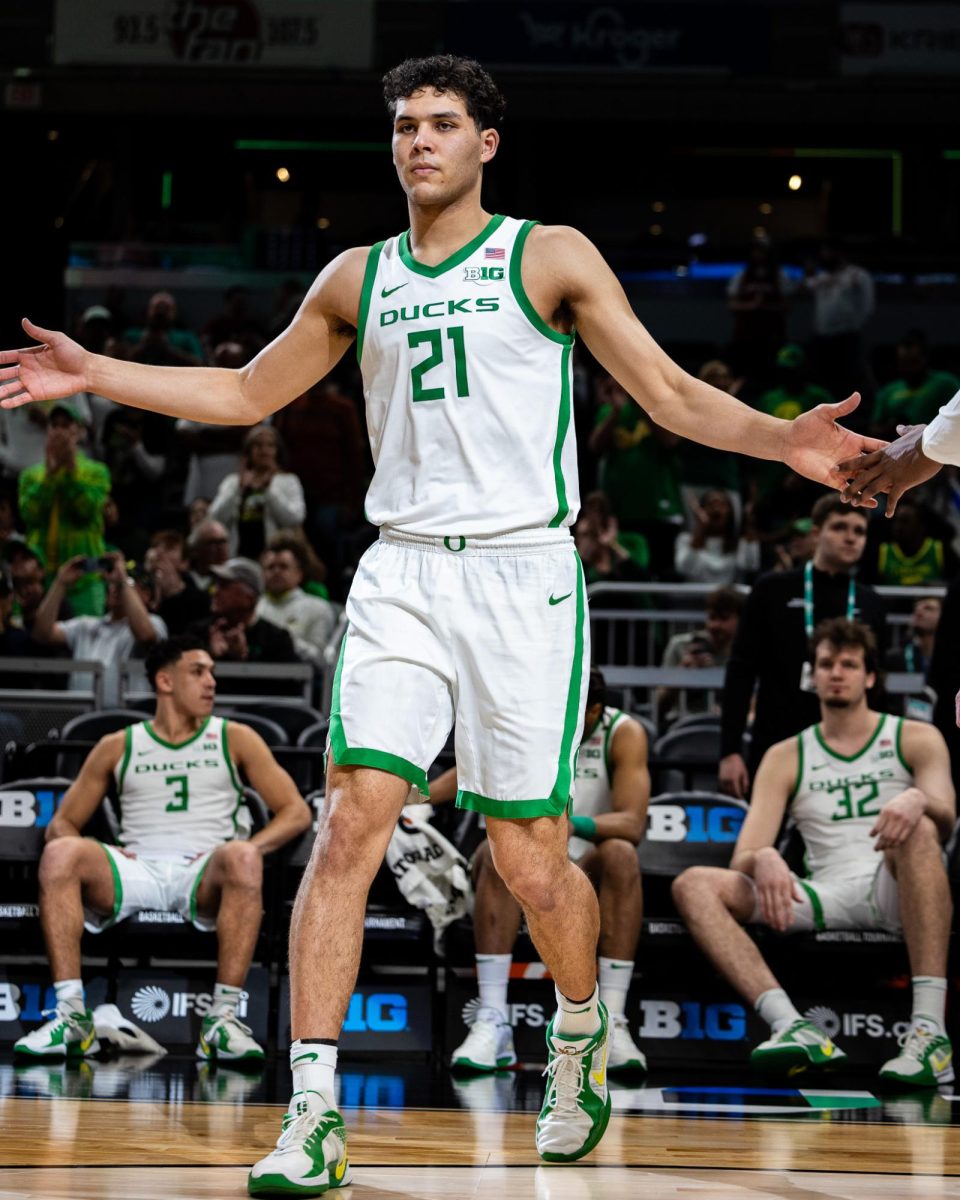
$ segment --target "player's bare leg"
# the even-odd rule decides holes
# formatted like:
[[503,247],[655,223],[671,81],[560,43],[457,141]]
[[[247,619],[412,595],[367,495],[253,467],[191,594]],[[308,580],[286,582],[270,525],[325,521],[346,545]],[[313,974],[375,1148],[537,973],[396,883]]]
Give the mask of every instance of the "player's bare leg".
[[503,955],[511,953],[520,929],[522,911],[521,906],[507,887],[494,865],[489,841],[485,841],[480,846],[475,857],[473,874],[475,893],[473,921],[475,945],[478,953]]

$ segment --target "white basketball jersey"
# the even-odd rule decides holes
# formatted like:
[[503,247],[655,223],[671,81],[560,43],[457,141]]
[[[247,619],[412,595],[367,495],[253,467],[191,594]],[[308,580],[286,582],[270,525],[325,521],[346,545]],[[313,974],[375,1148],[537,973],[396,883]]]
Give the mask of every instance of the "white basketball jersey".
[[[611,811],[613,800],[610,749],[614,733],[629,716],[614,708],[608,706],[603,709],[601,717],[591,734],[581,742],[578,752],[572,815],[593,817]],[[576,861],[593,847],[593,843],[572,835],[569,840],[570,856]]]
[[902,718],[882,714],[871,738],[859,753],[845,758],[825,744],[819,725],[808,727],[797,736],[799,758],[797,784],[789,809],[807,846],[807,866],[812,878],[850,877],[872,873],[881,861],[869,832],[885,803],[913,785],[913,775],[901,752]]
[[176,746],[159,738],[148,720],[126,728],[125,753],[115,772],[121,809],[120,845],[142,855],[191,855],[206,852],[239,835],[238,814],[243,792],[229,754],[226,719],[211,716],[193,737]]
[[373,524],[427,537],[496,536],[515,531],[572,525],[579,507],[574,426],[572,420],[572,335],[559,334],[542,320],[527,297],[521,281],[521,257],[532,223],[496,215],[472,242],[434,268],[413,259],[407,233],[372,247],[368,258],[358,319],[357,352],[363,378],[369,439],[376,470],[366,498],[366,515]]

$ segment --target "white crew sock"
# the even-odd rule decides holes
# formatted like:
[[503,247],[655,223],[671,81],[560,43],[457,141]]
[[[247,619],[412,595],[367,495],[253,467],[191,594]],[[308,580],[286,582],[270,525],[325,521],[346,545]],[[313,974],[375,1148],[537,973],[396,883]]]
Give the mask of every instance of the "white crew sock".
[[337,1061],[338,1049],[335,1044],[313,1041],[302,1041],[298,1039],[290,1045],[290,1058],[294,1093],[314,1093],[321,1101],[312,1100],[311,1105],[324,1110],[336,1108],[334,1078]]
[[930,1026],[935,1026],[935,1031],[941,1034],[945,1033],[945,1013],[947,982],[943,977],[915,976],[911,979],[913,995],[911,1023],[921,1021]]
[[591,995],[586,1001],[574,1002],[562,994],[559,989],[555,988],[558,1009],[553,1026],[553,1035],[561,1037],[581,1037],[596,1033],[600,1027],[599,1005],[599,990],[596,985]]
[[479,997],[482,1005],[499,1012],[503,1021],[508,1022],[507,994],[512,960],[512,954],[476,954],[476,963]]
[[634,965],[633,961],[613,959],[600,956],[598,960],[599,966],[599,995],[607,1010],[610,1017],[623,1017],[626,1000],[632,977]]
[[210,1012],[216,1011],[221,1014],[236,1017],[242,988],[224,984],[218,981],[215,985]]
[[71,1011],[82,1015],[86,1014],[86,1006],[82,979],[56,980],[53,985],[58,1005],[62,1005]]
[[760,995],[755,1004],[755,1008],[759,1016],[770,1025],[772,1033],[776,1034],[795,1021],[803,1019],[784,990],[780,988],[775,988],[768,990]]

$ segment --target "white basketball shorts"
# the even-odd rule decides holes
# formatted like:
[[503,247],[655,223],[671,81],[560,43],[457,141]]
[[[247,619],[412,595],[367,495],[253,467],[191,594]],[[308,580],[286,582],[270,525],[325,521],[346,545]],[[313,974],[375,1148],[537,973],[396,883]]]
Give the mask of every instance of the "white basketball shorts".
[[334,681],[329,746],[335,764],[372,766],[402,777],[428,796],[427,770],[441,751],[454,723],[459,806],[494,817],[527,818],[564,813],[572,797],[576,757],[582,731],[590,659],[588,618],[582,567],[567,530],[536,530],[495,538],[422,538],[386,530],[360,561],[346,606],[348,624]]
[[[795,933],[835,929],[862,930],[880,930],[892,933],[901,932],[897,882],[882,860],[873,872],[816,880],[794,876],[803,899],[794,900],[794,920],[785,933]],[[751,920],[758,923],[762,920],[758,902]]]
[[196,895],[213,851],[192,859],[184,854],[130,858],[117,846],[101,843],[110,863],[114,885],[114,906],[111,914],[102,914],[85,908],[84,927],[92,933],[101,932],[139,911],[176,912],[205,932],[216,929],[216,917],[205,918],[196,911]]

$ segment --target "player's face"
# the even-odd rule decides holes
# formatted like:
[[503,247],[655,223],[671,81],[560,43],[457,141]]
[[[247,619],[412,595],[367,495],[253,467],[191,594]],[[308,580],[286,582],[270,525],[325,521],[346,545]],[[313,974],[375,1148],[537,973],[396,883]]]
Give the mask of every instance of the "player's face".
[[401,184],[410,202],[423,207],[447,206],[477,187],[482,164],[494,156],[499,138],[495,130],[478,131],[473,118],[468,115],[465,102],[454,93],[440,93],[429,87],[397,102],[392,139],[393,160]]
[[858,705],[875,682],[875,675],[866,669],[863,648],[859,646],[837,647],[823,640],[815,649],[814,678],[817,694],[822,704],[830,708],[846,708]]
[[205,650],[191,650],[183,654],[179,660],[158,674],[158,684],[161,684],[161,675],[166,676],[169,684],[169,692],[180,710],[195,718],[202,718],[210,715],[214,705],[216,685],[213,673],[214,661]]
[[602,715],[604,706],[602,703],[596,703],[588,706],[585,711],[584,730],[584,736],[590,735]]
[[826,570],[845,570],[857,563],[862,556],[866,544],[867,520],[863,515],[851,512],[842,514],[830,514],[819,531],[817,546],[819,557]]

